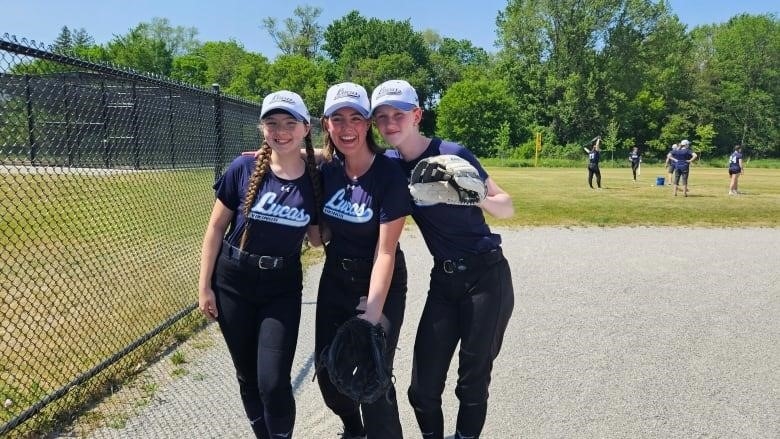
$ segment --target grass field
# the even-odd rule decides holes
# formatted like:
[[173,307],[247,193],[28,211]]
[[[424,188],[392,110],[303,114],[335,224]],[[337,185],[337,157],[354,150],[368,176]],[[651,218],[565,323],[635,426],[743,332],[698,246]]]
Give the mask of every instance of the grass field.
[[489,172],[502,188],[512,195],[515,208],[515,216],[508,220],[490,220],[491,224],[503,226],[530,226],[551,225],[574,226],[688,226],[723,227],[776,227],[780,225],[780,169],[749,169],[740,179],[740,190],[745,194],[738,196],[728,196],[729,179],[726,168],[692,167],[689,179],[689,195],[686,199],[681,193],[673,198],[671,186],[656,186],[656,176],[666,177],[666,172],[660,167],[643,167],[641,175],[635,184],[629,168],[602,168],[602,190],[591,190],[587,185],[587,169],[558,168],[487,168]]
[[213,170],[188,171],[109,174],[23,174],[1,173],[0,212],[0,305],[0,358],[0,398],[11,401],[10,405],[0,407],[0,426],[47,394],[59,388],[107,358],[195,301],[200,243],[213,200]]
[[[48,393],[60,387],[195,300],[200,243],[213,200],[213,170],[126,173],[114,175],[46,174],[13,174],[0,171],[0,341],[0,401],[13,400],[11,407],[0,406],[0,426]],[[628,168],[603,168],[603,191],[588,189],[586,168],[518,168],[488,167],[488,172],[512,196],[517,215],[509,220],[489,220],[492,225],[507,227],[552,225],[571,226],[652,226],[777,227],[780,223],[780,169],[749,169],[739,184],[744,196],[728,196],[728,175],[724,168],[693,167],[690,177],[690,197],[673,197],[670,186],[656,187],[656,176],[667,176],[660,167],[643,167],[639,182],[633,183]],[[310,260],[322,256],[320,251],[305,256]]]

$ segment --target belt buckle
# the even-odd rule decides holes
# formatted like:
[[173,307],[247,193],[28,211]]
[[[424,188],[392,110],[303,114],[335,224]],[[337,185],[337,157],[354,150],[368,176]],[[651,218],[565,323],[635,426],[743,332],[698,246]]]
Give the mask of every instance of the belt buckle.
[[463,272],[468,270],[468,266],[464,264],[463,260],[448,260],[443,261],[442,267],[444,272],[448,274],[451,274],[457,271],[459,272]]
[[340,264],[343,270],[346,271],[351,271],[354,267],[353,260],[348,258],[345,258],[341,259]]
[[280,258],[276,257],[268,256],[263,255],[258,258],[258,268],[263,269],[277,269],[280,262]]

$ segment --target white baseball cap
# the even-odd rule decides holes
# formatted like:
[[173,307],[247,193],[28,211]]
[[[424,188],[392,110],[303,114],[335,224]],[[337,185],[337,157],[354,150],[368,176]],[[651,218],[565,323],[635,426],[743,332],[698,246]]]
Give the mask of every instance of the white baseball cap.
[[281,90],[267,95],[264,99],[262,105],[260,118],[262,119],[266,114],[272,110],[279,109],[283,110],[289,113],[295,118],[300,121],[305,121],[308,125],[310,122],[310,115],[307,108],[302,99],[299,95],[293,92],[285,90]]
[[331,86],[328,90],[326,96],[323,115],[328,118],[336,111],[342,108],[349,107],[358,111],[364,118],[368,119],[370,114],[370,103],[365,88],[357,84],[350,82],[345,82]]
[[680,142],[680,146],[688,146],[690,145],[690,141],[686,139],[685,139]]
[[376,87],[373,91],[371,101],[371,107],[372,111],[382,105],[389,105],[403,111],[409,111],[420,106],[417,94],[415,90],[407,81],[401,80],[389,80]]

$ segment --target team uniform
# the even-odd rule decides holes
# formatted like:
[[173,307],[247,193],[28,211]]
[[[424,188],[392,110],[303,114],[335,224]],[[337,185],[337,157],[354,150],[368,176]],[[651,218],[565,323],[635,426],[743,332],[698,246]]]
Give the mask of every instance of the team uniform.
[[[337,154],[332,161],[321,164],[325,202],[321,218],[331,231],[331,239],[326,248],[326,258],[319,286],[316,313],[315,358],[320,359],[323,351],[335,336],[337,330],[344,322],[358,314],[357,307],[363,297],[367,296],[380,225],[411,214],[411,201],[404,176],[398,166],[386,157],[377,155],[367,172],[355,180],[349,178]],[[399,247],[396,254],[394,271],[382,312],[387,324],[387,361],[391,369],[404,314],[407,285],[407,272],[403,253]],[[388,395],[370,404],[362,404],[362,412],[368,438],[402,438],[395,388],[391,388]],[[326,406],[343,419],[359,416],[361,405],[337,391],[320,362],[317,378]]]
[[739,174],[742,172],[742,168],[740,166],[740,161],[744,155],[739,151],[735,151],[730,155],[729,162],[729,170],[728,168],[729,175]]
[[592,180],[594,175],[596,176],[597,186],[599,188],[601,188],[601,176],[599,167],[600,155],[600,151],[593,149],[588,154],[588,183],[591,189],[593,189]]
[[641,154],[637,151],[630,151],[628,158],[631,163],[631,167],[633,176],[633,180],[636,181],[637,175],[637,171],[641,162]]
[[[434,261],[428,293],[415,341],[412,380],[408,395],[424,438],[443,438],[442,395],[449,366],[456,347],[460,341],[458,378],[455,392],[460,401],[457,423],[457,434],[467,437],[477,437],[483,428],[487,411],[488,390],[493,363],[500,350],[504,333],[513,310],[514,295],[509,265],[501,250],[501,236],[490,232],[480,207],[437,204],[424,206],[413,205],[412,215],[421,232]],[[471,152],[460,145],[433,138],[424,153],[414,160],[406,162],[396,150],[387,150],[386,155],[398,161],[408,177],[420,159],[443,154],[458,155],[472,164],[484,180],[488,175]]]
[[674,167],[674,184],[679,185],[682,179],[682,185],[687,185],[690,165],[688,161],[693,159],[693,152],[687,147],[685,148],[680,148],[671,152],[671,157],[677,161],[672,160]]
[[[302,283],[302,269],[300,259],[301,244],[308,226],[315,221],[316,209],[311,181],[307,173],[294,180],[285,180],[274,175],[271,169],[267,169],[247,219],[243,213],[249,179],[255,167],[255,158],[240,156],[234,160],[214,186],[217,198],[234,213],[214,269],[211,284],[215,293],[218,312],[218,322],[235,367],[243,406],[257,437],[268,438],[268,431],[275,432],[272,437],[290,437],[295,422],[295,403],[290,382],[290,375],[298,334],[301,311]],[[243,252],[238,247],[246,220],[252,222]]]

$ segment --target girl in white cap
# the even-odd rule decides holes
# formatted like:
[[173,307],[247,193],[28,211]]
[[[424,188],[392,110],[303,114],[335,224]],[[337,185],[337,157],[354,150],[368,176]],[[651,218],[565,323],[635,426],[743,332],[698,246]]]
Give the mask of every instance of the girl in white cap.
[[690,163],[694,161],[697,157],[696,153],[690,150],[690,141],[686,139],[680,142],[678,149],[669,153],[668,158],[674,165],[674,175],[673,180],[674,188],[673,195],[677,196],[678,190],[681,183],[683,187],[683,193],[686,198],[688,195],[688,180],[690,168]]
[[[278,91],[265,97],[260,114],[263,143],[257,157],[243,154],[234,160],[215,184],[216,198],[202,244],[199,284],[199,309],[208,318],[218,322],[234,364],[242,401],[253,430],[257,438],[291,438],[296,414],[290,374],[297,341],[301,309],[302,288],[301,245],[305,234],[313,245],[320,245],[320,236],[316,221],[321,189],[310,136],[310,116],[300,96],[290,91]],[[308,161],[301,161],[300,148],[304,142]]]
[[[363,86],[347,82],[330,87],[326,96],[322,124],[325,135],[321,172],[323,181],[324,203],[321,218],[330,235],[326,250],[326,258],[319,286],[316,311],[315,356],[318,360],[343,323],[356,315],[374,324],[381,323],[387,335],[386,363],[391,370],[405,309],[407,274],[404,256],[398,244],[406,216],[411,212],[411,202],[404,175],[396,163],[384,156],[374,140],[369,116],[370,102]],[[344,425],[343,438],[399,439],[403,437],[398,410],[395,388],[391,387],[386,396],[367,404],[359,404],[336,390],[323,364],[318,364],[317,379],[326,405],[341,418]]]
[[438,439],[444,438],[444,423],[441,397],[450,363],[456,348],[460,342],[458,376],[454,391],[460,402],[455,428],[455,438],[478,438],[486,419],[488,391],[493,363],[498,354],[513,309],[514,297],[510,268],[501,251],[501,236],[491,232],[485,221],[483,211],[499,218],[511,217],[514,211],[510,196],[491,179],[472,153],[459,144],[423,136],[419,130],[422,113],[415,90],[407,81],[391,80],[378,85],[372,93],[372,113],[376,126],[386,142],[395,148],[385,153],[400,164],[408,179],[412,170],[421,159],[443,154],[454,154],[468,161],[477,170],[487,187],[487,196],[477,207],[443,204],[413,205],[412,214],[433,257],[429,291],[415,340],[412,379],[408,394],[423,438]]

